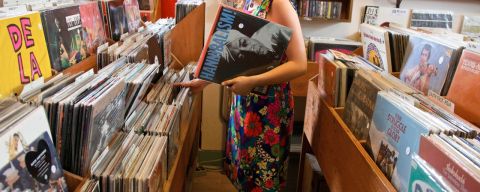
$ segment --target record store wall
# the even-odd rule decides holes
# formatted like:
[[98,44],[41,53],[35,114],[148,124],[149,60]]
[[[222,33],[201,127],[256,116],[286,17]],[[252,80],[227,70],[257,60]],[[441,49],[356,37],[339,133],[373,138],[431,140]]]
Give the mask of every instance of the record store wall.
[[[327,23],[319,21],[301,21],[302,29],[305,36],[324,36],[342,38],[357,38],[355,35],[359,28],[365,5],[374,5],[388,7],[395,7],[395,0],[353,0],[352,19],[350,23],[337,23],[333,22]],[[475,15],[479,15],[480,5],[480,1],[476,0],[457,0],[453,1],[449,0],[403,0],[399,8],[413,9],[438,10],[443,10],[452,11],[454,14],[453,28],[457,33],[460,29],[462,16],[465,14]]]
[[[395,7],[395,0],[353,0],[352,18],[351,22],[339,23],[333,22],[311,21],[301,21],[303,32],[305,36],[319,36],[343,38],[359,38],[354,34],[358,31],[364,6],[367,5],[375,5],[389,7]],[[203,100],[202,141],[201,148],[205,150],[223,150],[225,139],[225,129],[220,117],[220,86],[216,85],[210,85],[205,90],[203,94],[203,98],[209,98]],[[399,8],[408,8],[438,10],[448,10],[454,12],[454,31],[459,31],[463,14],[479,15],[478,10],[480,10],[480,0],[457,0],[453,1],[449,0],[404,0]],[[208,35],[218,7],[217,0],[206,0],[206,17],[205,34]]]

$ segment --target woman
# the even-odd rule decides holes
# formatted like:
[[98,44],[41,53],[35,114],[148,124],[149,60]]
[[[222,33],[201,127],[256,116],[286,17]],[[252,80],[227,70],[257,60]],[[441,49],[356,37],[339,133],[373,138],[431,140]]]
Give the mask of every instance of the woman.
[[[292,36],[286,52],[287,61],[281,65],[263,74],[252,76],[241,76],[221,83],[235,93],[232,103],[229,125],[227,129],[226,154],[226,170],[229,177],[240,191],[279,191],[285,186],[288,161],[289,145],[289,138],[292,132],[293,124],[293,99],[288,82],[306,72],[306,57],[302,33],[297,14],[288,0],[259,0],[260,2],[248,0],[233,3],[235,7],[249,13],[286,26],[293,30]],[[209,83],[196,79],[180,85],[190,87],[193,93],[200,91]],[[251,93],[252,88],[269,85],[267,96],[262,96]]]

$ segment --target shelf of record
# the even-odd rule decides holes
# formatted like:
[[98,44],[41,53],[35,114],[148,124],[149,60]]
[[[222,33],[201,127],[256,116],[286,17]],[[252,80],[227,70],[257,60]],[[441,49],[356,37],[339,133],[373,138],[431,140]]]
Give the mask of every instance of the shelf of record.
[[[309,81],[304,129],[303,154],[310,151],[315,155],[330,188],[334,191],[476,191],[480,188],[480,148],[478,100],[480,53],[432,40],[430,36],[410,35],[407,46],[403,64],[397,78],[382,66],[369,61],[371,58],[347,54],[331,49],[321,55],[318,61],[320,73]],[[435,70],[433,76],[430,70]]]
[[[141,24],[137,0],[123,1],[99,1],[53,5],[28,11],[23,9],[24,5],[9,6],[7,12],[0,11],[0,26],[4,26],[7,30],[0,30],[0,40],[6,43],[1,52],[0,119],[0,150],[4,155],[0,159],[0,191],[75,191],[168,191],[173,189],[169,180],[177,177],[175,173],[182,162],[178,154],[184,154],[193,141],[192,135],[198,124],[199,97],[190,95],[188,88],[176,87],[175,83],[190,80],[196,63],[183,64],[180,70],[168,67],[174,61],[170,48],[174,42],[170,37],[176,19],[162,19]],[[195,9],[189,4],[181,18],[188,18],[187,13]]]

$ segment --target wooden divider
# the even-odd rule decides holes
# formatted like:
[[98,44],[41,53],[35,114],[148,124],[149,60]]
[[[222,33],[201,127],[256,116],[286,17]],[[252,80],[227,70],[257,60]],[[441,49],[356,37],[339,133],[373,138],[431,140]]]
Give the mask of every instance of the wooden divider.
[[191,12],[184,18],[172,29],[171,34],[172,43],[171,46],[172,60],[173,60],[171,66],[175,69],[181,69],[183,66],[188,64],[189,62],[198,61],[200,55],[203,48],[204,40],[205,16],[205,3],[203,3],[198,7]]
[[[174,27],[171,32],[171,44],[172,62],[170,66],[171,67],[178,70],[182,68],[190,62],[198,61],[203,48],[205,21],[205,2],[200,5],[191,12]],[[188,115],[190,121],[182,121],[180,127],[180,141],[176,158],[174,161],[166,182],[164,185],[163,191],[185,191],[185,183],[187,180],[190,164],[191,152],[196,145],[194,143],[199,135],[197,133],[200,126],[201,119],[202,97],[200,93],[192,98],[193,99],[189,114]]]
[[84,72],[90,70],[90,69],[94,69],[94,72],[97,72],[96,61],[97,56],[95,55],[91,55],[82,61],[77,64],[71,66],[63,71],[62,72],[62,73],[67,74],[72,74],[80,72]]

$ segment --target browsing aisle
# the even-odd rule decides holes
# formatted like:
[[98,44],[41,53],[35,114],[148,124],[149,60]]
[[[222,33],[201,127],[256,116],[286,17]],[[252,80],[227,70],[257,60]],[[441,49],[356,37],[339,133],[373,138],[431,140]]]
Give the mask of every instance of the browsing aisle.
[[[331,191],[478,191],[480,187],[480,146],[478,104],[479,96],[478,71],[480,64],[479,40],[480,28],[478,17],[468,15],[464,16],[462,31],[456,34],[452,29],[453,12],[401,9],[373,6],[366,6],[363,21],[359,28],[362,46],[354,51],[344,48],[347,41],[330,39],[334,43],[318,42],[318,37],[310,39],[308,55],[313,55],[318,63],[318,74],[307,83],[308,89],[298,190],[310,188],[320,180],[312,175],[323,175]],[[350,47],[357,43],[348,43]]]

